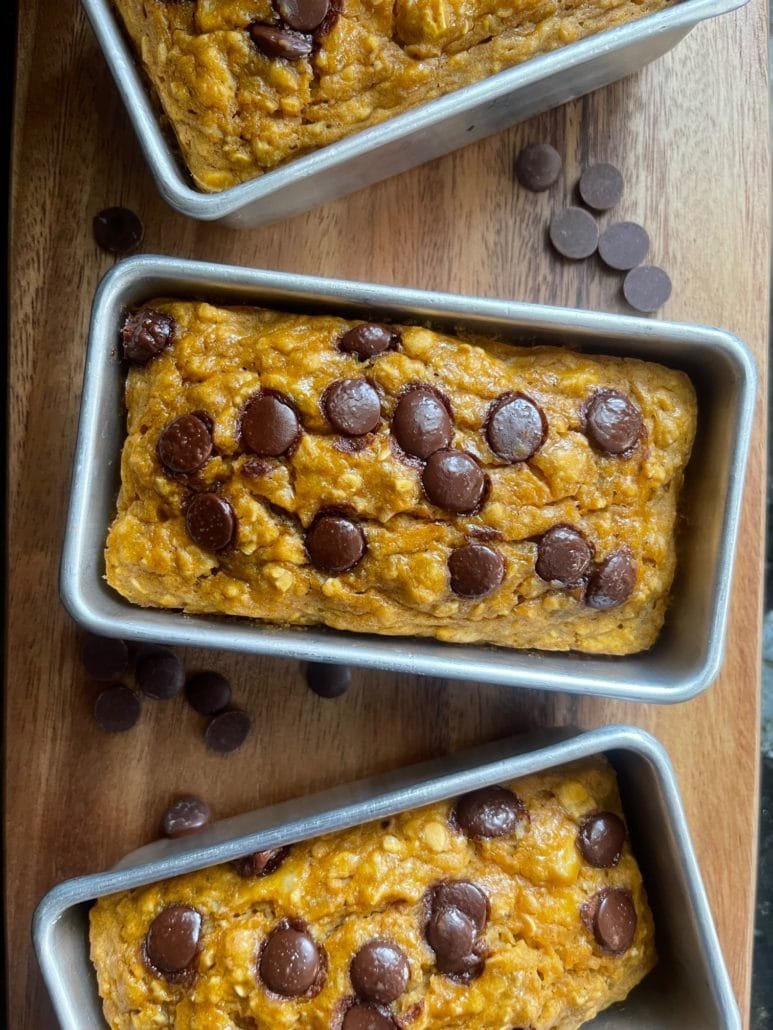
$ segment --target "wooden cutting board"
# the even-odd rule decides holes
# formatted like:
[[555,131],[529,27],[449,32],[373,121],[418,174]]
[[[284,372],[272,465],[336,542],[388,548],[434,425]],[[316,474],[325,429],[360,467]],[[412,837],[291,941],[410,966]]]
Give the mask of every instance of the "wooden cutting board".
[[651,231],[653,259],[671,271],[675,289],[664,316],[725,326],[750,343],[765,379],[769,279],[767,17],[763,0],[697,29],[670,55],[627,80],[470,148],[278,226],[245,234],[189,221],[167,209],[153,185],[97,45],[75,0],[32,0],[20,5],[13,183],[10,421],[10,567],[5,708],[6,893],[9,1027],[36,1030],[54,1025],[30,943],[30,914],[44,891],[63,878],[110,866],[127,851],[155,836],[160,815],[175,792],[198,792],[209,799],[219,817],[542,724],[598,725],[627,720],[656,732],[674,760],[722,944],[741,1006],[748,1010],[757,824],[760,631],[765,483],[764,396],[760,398],[747,485],[725,667],[717,684],[702,698],[673,709],[628,705],[433,679],[355,672],[353,689],[337,702],[322,701],[306,690],[297,663],[193,652],[183,655],[190,668],[214,666],[232,677],[237,697],[255,716],[255,732],[241,751],[225,759],[204,752],[198,719],[182,702],[146,704],[140,725],[131,733],[109,738],[95,729],[90,713],[94,693],[77,660],[78,633],[59,603],[57,578],[91,297],[112,260],[93,244],[90,220],[102,207],[124,203],[140,213],[147,229],[143,250],[264,267],[619,311],[619,281],[594,261],[562,265],[545,247],[545,221],[563,193],[531,195],[513,186],[512,161],[524,142],[549,139],[565,156],[567,197],[581,167],[596,160],[611,160],[623,170],[627,191],[615,215],[641,221]]

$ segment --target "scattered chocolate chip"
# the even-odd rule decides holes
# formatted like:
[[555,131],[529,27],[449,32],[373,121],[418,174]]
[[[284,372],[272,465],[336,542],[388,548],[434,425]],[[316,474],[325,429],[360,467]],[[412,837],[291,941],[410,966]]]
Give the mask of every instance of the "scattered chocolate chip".
[[252,398],[247,404],[242,415],[241,424],[241,438],[244,445],[252,453],[265,457],[278,457],[284,455],[297,441],[301,434],[301,426],[298,416],[288,399],[274,394],[262,393]]
[[590,567],[594,554],[594,549],[582,533],[574,527],[566,524],[557,524],[549,529],[542,537],[537,546],[537,555],[535,567],[538,576],[548,582],[556,582],[566,587],[578,585]]
[[401,341],[400,333],[388,326],[375,323],[363,323],[345,332],[338,345],[342,351],[356,355],[360,360],[364,361],[388,351],[397,349]]
[[620,955],[629,949],[634,939],[637,923],[637,916],[630,892],[626,889],[605,887],[595,894],[581,906],[581,920],[591,932],[602,949],[615,955]]
[[380,398],[376,390],[365,378],[337,380],[326,389],[322,399],[322,408],[325,415],[336,431],[346,436],[362,436],[374,430],[378,424],[381,416]]
[[176,330],[176,323],[170,316],[152,309],[144,309],[128,315],[121,331],[121,338],[124,358],[132,364],[142,366],[171,346]]
[[236,529],[236,518],[230,503],[224,498],[214,493],[199,493],[190,498],[185,510],[186,528],[191,539],[204,550],[215,551],[223,550],[232,543]]
[[585,594],[585,604],[596,609],[605,610],[617,607],[626,602],[632,594],[636,583],[636,566],[632,553],[626,546],[612,553],[597,566],[591,574]]
[[621,199],[624,184],[622,176],[616,167],[607,163],[601,163],[589,167],[583,172],[579,181],[579,192],[584,204],[596,210],[605,211],[611,209]]
[[199,949],[202,919],[200,913],[192,907],[181,904],[175,904],[164,909],[157,915],[151,924],[145,939],[145,955],[151,968],[156,972],[167,976],[184,972],[191,968]]
[[248,32],[253,43],[260,52],[271,58],[283,58],[289,60],[297,60],[308,57],[313,53],[313,42],[310,36],[255,21],[248,26]]
[[204,735],[204,740],[207,747],[219,753],[229,753],[239,748],[245,741],[252,727],[252,720],[247,713],[239,709],[232,709],[218,714],[213,717],[207,726]]
[[181,661],[172,651],[157,649],[141,655],[137,663],[135,672],[137,685],[144,695],[156,700],[168,700],[180,693],[185,683],[185,672]]
[[94,717],[99,726],[107,732],[113,733],[127,731],[133,727],[139,719],[141,707],[139,699],[132,690],[121,684],[116,684],[101,691],[94,704]]
[[435,393],[427,388],[419,387],[408,392],[399,400],[393,415],[392,430],[399,445],[406,453],[423,459],[430,457],[434,452],[449,446],[453,438],[453,424],[447,408]]
[[237,873],[244,878],[260,877],[271,874],[279,867],[290,852],[290,848],[286,846],[256,852],[238,859],[233,860],[231,864]]
[[112,254],[126,254],[133,250],[141,244],[144,236],[144,229],[142,221],[135,212],[125,207],[117,206],[101,210],[93,219],[93,234],[96,242],[100,248]]
[[429,458],[422,473],[422,484],[430,502],[446,510],[458,513],[469,513],[477,509],[483,500],[486,489],[486,477],[476,459],[462,451],[446,449],[434,452]]
[[170,805],[163,816],[162,829],[165,836],[174,839],[193,834],[204,829],[211,822],[211,811],[209,805],[201,798],[191,795],[186,795],[178,798]]
[[499,458],[512,463],[526,461],[534,455],[542,446],[547,435],[547,421],[542,411],[536,403],[522,394],[507,394],[492,403],[486,422],[485,435],[490,448]]
[[309,933],[291,926],[279,926],[269,934],[262,952],[259,969],[261,978],[268,989],[275,993],[284,997],[297,997],[303,995],[313,987],[320,971],[320,955],[318,947]]
[[634,268],[644,260],[649,249],[650,241],[649,235],[643,227],[633,222],[620,222],[609,225],[600,235],[598,248],[600,257],[608,267],[620,271],[626,271]]
[[584,819],[580,825],[577,839],[578,847],[584,858],[595,868],[608,868],[616,866],[619,862],[626,837],[626,828],[621,818],[614,813],[602,811],[593,813]]
[[502,837],[522,833],[528,821],[528,814],[524,803],[508,789],[496,785],[477,790],[459,798],[455,807],[454,818],[459,827],[467,836],[477,839]]
[[312,564],[320,571],[333,575],[337,575],[350,570],[362,559],[366,549],[365,537],[360,525],[345,516],[330,513],[318,516],[306,532],[305,545]]
[[590,213],[581,208],[570,206],[554,215],[549,228],[550,240],[558,253],[571,260],[579,260],[591,256],[597,248],[599,235],[597,223]]
[[587,404],[584,415],[586,432],[592,443],[601,450],[614,455],[623,454],[633,448],[642,436],[644,425],[640,409],[626,396],[615,390],[604,389],[596,392]]
[[159,436],[157,449],[160,461],[169,472],[180,474],[192,473],[203,467],[211,456],[213,448],[213,441],[211,429],[198,415],[190,413],[180,416],[168,425]]
[[469,543],[453,550],[448,561],[451,589],[456,595],[467,598],[475,598],[485,596],[500,586],[504,578],[505,566],[503,556],[491,547],[477,543]]
[[396,1030],[397,1025],[392,1018],[373,1005],[361,1004],[357,1003],[345,1011],[341,1025],[341,1030]]
[[224,710],[231,702],[231,686],[229,680],[220,673],[213,671],[203,671],[191,677],[185,685],[185,693],[186,699],[193,709],[204,715],[212,715]]
[[663,269],[656,266],[641,265],[628,273],[623,284],[623,292],[626,300],[631,307],[641,312],[652,313],[664,305],[670,297],[672,290],[672,284],[669,276]]
[[399,997],[406,989],[410,974],[409,964],[405,954],[400,947],[386,940],[373,939],[362,946],[352,960],[350,967],[350,976],[355,993],[363,1000],[388,1005]]
[[81,659],[86,671],[91,678],[100,681],[108,681],[118,678],[127,671],[129,663],[129,654],[127,645],[122,639],[108,638],[89,633],[84,637],[81,648]]
[[537,143],[528,146],[521,150],[516,159],[515,166],[515,172],[519,183],[527,189],[534,192],[541,192],[547,189],[557,181],[562,169],[562,160],[556,149],[548,143]]
[[309,688],[321,698],[334,699],[344,694],[349,688],[351,684],[351,669],[347,666],[325,663],[319,663],[309,662],[306,667],[306,678]]
[[328,13],[330,5],[329,0],[272,0],[278,14],[290,29],[303,33],[311,33],[321,25]]
[[430,907],[432,911],[444,908],[457,908],[471,920],[478,934],[482,933],[487,923],[489,911],[489,904],[487,895],[480,887],[468,881],[459,880],[441,883],[431,888],[430,897]]

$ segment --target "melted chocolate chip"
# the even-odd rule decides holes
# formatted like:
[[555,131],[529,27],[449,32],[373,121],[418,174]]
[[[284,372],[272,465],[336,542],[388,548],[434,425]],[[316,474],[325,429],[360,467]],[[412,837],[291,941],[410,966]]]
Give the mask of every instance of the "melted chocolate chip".
[[447,408],[435,393],[429,389],[419,387],[408,392],[399,400],[393,415],[392,431],[399,445],[406,453],[426,460],[435,452],[450,445],[453,438],[453,424]]
[[331,384],[323,394],[322,407],[326,417],[336,431],[346,436],[362,436],[374,430],[378,424],[381,416],[380,398],[374,387],[365,379],[343,379]]
[[500,553],[487,545],[476,543],[470,543],[454,549],[448,560],[451,590],[460,597],[473,598],[485,596],[500,586],[504,578],[505,570],[504,559]]
[[191,968],[198,952],[200,941],[202,920],[199,912],[190,906],[177,904],[163,909],[154,919],[145,937],[145,953],[148,963],[153,971],[168,978],[187,971]]
[[260,52],[271,58],[283,58],[289,60],[298,60],[311,56],[313,49],[313,42],[311,36],[255,21],[248,26],[248,32],[253,43]]
[[320,952],[309,932],[289,925],[280,925],[271,932],[266,941],[262,953],[259,967],[261,979],[268,989],[282,997],[298,997],[305,994],[312,989],[320,972]]
[[213,441],[211,429],[198,415],[189,413],[180,416],[168,425],[159,436],[157,447],[159,458],[164,467],[170,472],[178,474],[189,474],[201,469],[211,456],[213,448]]
[[280,395],[265,393],[261,393],[252,398],[245,407],[241,421],[241,438],[244,445],[249,451],[263,457],[278,457],[286,454],[297,441],[302,431],[298,416],[288,399]]
[[388,326],[374,323],[362,323],[346,332],[340,339],[339,346],[342,351],[356,355],[360,360],[364,361],[388,351],[397,349],[401,342],[400,333]]
[[509,790],[500,786],[493,786],[480,789],[459,798],[456,805],[454,815],[457,824],[468,837],[478,839],[502,837],[522,833],[528,820],[528,813],[523,802]]
[[181,661],[173,652],[163,649],[156,649],[145,653],[138,659],[135,672],[137,685],[144,695],[155,700],[168,700],[179,694],[185,684],[185,672]]
[[230,503],[224,498],[216,494],[207,492],[194,495],[189,501],[185,510],[186,528],[191,539],[202,549],[210,551],[219,551],[228,547],[233,541],[236,530],[236,518]]
[[290,847],[279,847],[256,852],[235,860],[231,863],[236,872],[243,878],[256,878],[271,874],[279,867],[290,852]]
[[130,363],[139,366],[144,365],[171,346],[176,330],[176,323],[170,316],[152,309],[143,309],[128,316],[121,331],[121,338],[124,358]]
[[129,654],[127,644],[122,640],[103,637],[92,634],[88,634],[84,637],[81,649],[81,660],[88,675],[95,680],[104,681],[110,681],[122,675],[127,671],[129,663]]
[[134,211],[125,207],[116,206],[104,209],[94,216],[92,228],[95,240],[100,248],[112,254],[118,255],[128,253],[140,245],[144,235],[144,229],[142,221]]
[[569,588],[578,584],[590,567],[594,554],[594,549],[581,532],[570,525],[559,524],[550,528],[542,537],[537,546],[537,554],[535,569],[540,578],[548,582],[556,582]]
[[526,396],[507,394],[495,401],[491,407],[486,424],[485,435],[490,448],[497,456],[510,463],[525,461],[532,457],[542,446],[547,435],[547,422],[542,411],[536,403]]
[[577,840],[578,847],[584,858],[595,868],[608,868],[616,866],[619,862],[626,837],[625,825],[620,817],[610,812],[596,812],[585,818],[579,828]]
[[422,484],[430,502],[446,510],[458,513],[469,513],[477,509],[483,501],[486,489],[486,477],[476,459],[462,451],[447,449],[437,451],[430,456],[422,474]]
[[191,677],[185,685],[185,693],[186,699],[192,708],[203,715],[213,715],[227,708],[231,700],[231,686],[229,680],[221,674],[215,671],[203,671]]
[[427,941],[435,953],[437,967],[442,972],[462,975],[469,972],[480,962],[480,957],[475,954],[474,947],[477,936],[475,925],[469,917],[456,907],[446,908],[442,907],[433,911],[428,922],[426,932]]
[[611,554],[594,569],[589,579],[585,595],[585,603],[594,609],[606,610],[620,606],[628,600],[634,591],[636,580],[636,565],[632,554],[626,546]]
[[397,999],[406,989],[410,974],[410,969],[405,953],[396,945],[386,940],[374,939],[363,945],[351,961],[350,974],[353,987],[357,995],[364,1000],[387,1005]]
[[131,689],[121,684],[116,684],[101,691],[94,704],[94,717],[100,728],[107,732],[114,733],[127,731],[135,725],[139,718],[141,709],[140,700]]
[[289,28],[302,33],[311,33],[319,27],[327,16],[330,5],[329,0],[273,0],[273,4],[278,14]]
[[637,923],[637,916],[630,892],[626,889],[606,887],[599,891],[583,904],[580,914],[583,922],[593,934],[597,942],[603,950],[615,955],[621,955],[629,949],[634,940]]
[[352,1006],[345,1012],[341,1026],[341,1030],[396,1030],[397,1025],[392,1018],[374,1005],[361,1004],[357,1003]]
[[482,933],[488,920],[489,908],[488,898],[483,889],[468,881],[458,880],[441,883],[432,888],[430,892],[430,910],[437,910],[448,908],[457,908],[471,920],[478,934]]
[[617,391],[604,389],[595,393],[587,405],[585,411],[585,426],[587,435],[593,444],[604,452],[616,455],[623,454],[634,447],[642,435],[644,426],[641,411],[624,395]]
[[190,835],[203,830],[211,822],[211,811],[209,805],[202,799],[193,795],[185,795],[176,799],[165,812],[162,822],[162,829],[165,836],[174,839]]
[[306,549],[312,564],[319,570],[334,576],[350,570],[362,559],[366,549],[365,536],[360,526],[352,520],[344,516],[331,513],[318,516],[306,532],[305,541]]

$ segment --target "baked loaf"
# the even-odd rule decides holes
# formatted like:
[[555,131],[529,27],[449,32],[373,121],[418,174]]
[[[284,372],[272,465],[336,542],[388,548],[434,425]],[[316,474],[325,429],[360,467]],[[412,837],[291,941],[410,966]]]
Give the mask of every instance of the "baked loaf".
[[666,7],[668,0],[484,0],[210,0],[114,0],[197,185],[206,192],[223,190],[431,99],[477,81],[527,59]]
[[650,647],[661,628],[675,565],[674,530],[678,496],[696,427],[694,389],[684,374],[638,360],[588,356],[553,347],[518,348],[488,340],[466,341],[427,329],[158,299],[129,317],[123,332],[124,353],[134,363],[127,380],[128,436],[122,453],[122,487],[106,550],[107,580],[122,596],[139,605],[253,617],[282,625],[319,625],[362,632],[433,636],[446,641],[487,642],[511,647],[626,654]]
[[573,1030],[628,994],[655,964],[654,927],[639,869],[629,846],[614,774],[604,758],[587,760],[373,823],[98,900],[91,913],[91,951],[107,1021],[113,1030],[144,1030],[165,1025],[187,1030],[302,1028],[306,1030],[437,1030],[462,1027],[466,1030]]

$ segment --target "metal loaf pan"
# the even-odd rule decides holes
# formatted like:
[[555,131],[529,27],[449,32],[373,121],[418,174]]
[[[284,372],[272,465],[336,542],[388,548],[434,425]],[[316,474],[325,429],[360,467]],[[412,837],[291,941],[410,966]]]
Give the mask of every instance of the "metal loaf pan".
[[690,838],[672,766],[662,746],[643,730],[619,725],[563,739],[514,738],[459,753],[216,823],[204,833],[178,841],[158,841],[130,855],[114,870],[63,882],[43,898],[33,918],[33,936],[38,959],[63,1030],[105,1030],[94,972],[89,959],[87,914],[91,902],[98,897],[216,864],[256,850],[286,844],[344,828],[604,752],[616,769],[633,847],[642,871],[655,919],[659,965],[625,1001],[601,1014],[587,1026],[600,1030],[738,1030],[742,1024],[726,970]]
[[538,57],[446,95],[291,162],[250,181],[211,195],[193,188],[191,178],[160,125],[158,110],[110,0],[81,0],[111,70],[161,194],[173,208],[193,218],[220,221],[234,228],[252,228],[283,219],[421,164],[486,137],[527,118],[620,79],[670,50],[697,22],[740,8],[747,0],[684,0],[669,8]]
[[[706,689],[717,675],[722,659],[731,577],[756,384],[753,360],[738,338],[717,329],[500,300],[489,300],[141,255],[118,264],[103,278],[94,302],[61,570],[61,597],[76,622],[97,633],[138,640],[342,663],[405,672],[645,701],[682,701]],[[679,565],[663,633],[651,651],[623,658],[514,650],[477,645],[450,644],[429,639],[346,633],[323,628],[282,628],[238,618],[197,616],[131,605],[104,582],[104,545],[118,495],[121,449],[125,437],[124,374],[117,347],[123,311],[156,295],[185,296],[369,318],[379,317],[494,335],[515,342],[553,342],[586,351],[651,359],[686,371],[698,389],[699,428],[681,503],[685,526],[679,538]]]

